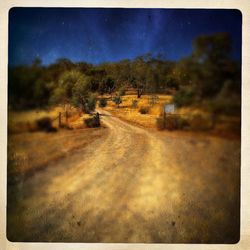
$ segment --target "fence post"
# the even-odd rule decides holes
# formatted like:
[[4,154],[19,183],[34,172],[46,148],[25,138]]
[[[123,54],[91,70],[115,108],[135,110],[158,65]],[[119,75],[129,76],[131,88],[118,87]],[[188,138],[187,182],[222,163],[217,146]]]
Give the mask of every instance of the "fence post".
[[58,125],[60,129],[61,127],[61,112],[59,112],[58,119]]
[[163,105],[163,126],[165,130],[166,124],[166,118],[165,105]]
[[68,124],[68,114],[67,109],[65,112],[66,124]]

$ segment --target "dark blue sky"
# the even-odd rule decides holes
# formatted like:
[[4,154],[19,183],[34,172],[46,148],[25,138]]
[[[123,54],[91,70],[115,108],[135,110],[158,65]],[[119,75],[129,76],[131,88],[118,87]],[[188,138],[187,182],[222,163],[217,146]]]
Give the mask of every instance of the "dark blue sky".
[[109,61],[118,61],[122,59],[132,59],[139,55],[150,52],[156,55],[160,53],[165,59],[178,60],[192,53],[192,40],[199,35],[206,34],[212,34],[218,32],[229,32],[232,38],[233,44],[233,51],[232,56],[239,60],[241,57],[241,15],[239,11],[233,10],[157,9],[95,9],[73,8],[12,8],[9,13],[9,65],[29,64],[37,57],[41,58],[43,64],[49,64],[62,57],[67,58],[75,62],[80,61],[86,61],[94,64]]

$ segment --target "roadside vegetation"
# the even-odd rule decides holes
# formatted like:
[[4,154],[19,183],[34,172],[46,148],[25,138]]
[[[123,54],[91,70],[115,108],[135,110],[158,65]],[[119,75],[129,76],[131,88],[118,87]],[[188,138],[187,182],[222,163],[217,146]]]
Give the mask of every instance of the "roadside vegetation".
[[[130,60],[92,65],[86,62],[74,63],[65,58],[59,59],[54,63],[45,66],[39,59],[35,59],[32,65],[23,65],[9,68],[8,81],[8,124],[9,144],[16,134],[32,132],[28,135],[35,140],[37,133],[44,132],[51,134],[68,130],[97,128],[101,126],[100,117],[95,107],[106,109],[116,116],[127,121],[149,128],[157,128],[161,130],[213,131],[219,135],[230,134],[237,135],[239,139],[241,124],[241,64],[231,58],[231,41],[229,35],[225,33],[211,35],[204,35],[195,39],[193,43],[193,51],[191,55],[177,62],[170,61],[160,56],[154,56],[149,53]],[[175,104],[174,114],[169,114],[164,111],[165,104]]]
[[[193,43],[193,51],[191,55],[177,62],[166,60],[159,55],[155,56],[149,53],[131,60],[123,60],[119,62],[105,63],[98,65],[92,65],[86,62],[74,63],[67,59],[63,58],[50,65],[44,66],[39,59],[35,60],[32,65],[9,68],[9,112],[37,109],[41,109],[62,106],[66,112],[74,108],[80,115],[85,114],[92,115],[98,102],[101,108],[114,107],[113,113],[126,117],[133,114],[137,123],[144,124],[145,117],[154,119],[153,126],[162,129],[169,129],[164,117],[163,106],[167,103],[174,103],[176,107],[176,113],[180,115],[166,119],[173,121],[172,129],[212,130],[216,127],[221,126],[222,120],[234,123],[223,127],[239,134],[240,124],[241,102],[241,75],[240,64],[231,58],[231,41],[229,35],[225,33],[219,33],[214,35],[204,35],[195,39]],[[166,103],[161,102],[166,96]],[[135,111],[139,111],[139,117]],[[164,119],[164,124],[160,121]]]

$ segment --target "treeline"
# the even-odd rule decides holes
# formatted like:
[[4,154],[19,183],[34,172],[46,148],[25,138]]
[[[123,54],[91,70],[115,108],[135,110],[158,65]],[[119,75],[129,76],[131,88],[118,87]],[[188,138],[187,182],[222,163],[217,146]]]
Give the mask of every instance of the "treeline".
[[95,94],[107,94],[117,93],[118,96],[128,87],[136,89],[137,98],[146,93],[152,93],[173,94],[175,103],[179,106],[196,105],[204,105],[204,107],[212,108],[216,111],[221,112],[239,112],[240,108],[241,78],[240,64],[233,60],[230,55],[231,49],[231,41],[229,35],[225,33],[220,34],[201,36],[194,40],[192,55],[177,62],[162,59],[161,56],[153,57],[150,53],[136,58],[133,60],[123,60],[119,62],[105,63],[98,65],[93,65],[86,62],[74,63],[67,59],[59,59],[53,64],[46,66],[42,65],[41,61],[37,59],[29,66],[24,66],[9,67],[8,91],[9,103],[9,107],[13,109],[27,109],[47,106],[52,104],[65,103],[70,103],[83,109],[95,102]]

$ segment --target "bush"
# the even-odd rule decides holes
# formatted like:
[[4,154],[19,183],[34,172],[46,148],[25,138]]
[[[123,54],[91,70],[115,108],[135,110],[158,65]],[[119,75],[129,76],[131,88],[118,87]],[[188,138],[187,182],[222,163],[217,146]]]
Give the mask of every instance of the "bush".
[[118,105],[122,103],[122,100],[120,96],[115,96],[112,101],[117,105],[118,108],[120,106]]
[[89,128],[100,127],[100,121],[99,114],[94,115],[93,117],[85,119],[84,121],[85,125]]
[[213,120],[211,116],[207,116],[199,114],[197,114],[193,116],[192,117],[190,120],[190,128],[193,130],[208,130],[213,128]]
[[41,118],[37,120],[36,119],[36,123],[38,130],[49,132],[55,132],[58,130],[52,126],[52,122],[50,117],[44,117],[42,118]]
[[194,101],[195,93],[192,87],[183,87],[179,91],[178,90],[174,96],[173,100],[174,102],[178,107],[187,106],[193,103]]
[[158,117],[156,121],[157,128],[160,130],[165,129],[169,130],[184,129],[188,127],[189,127],[189,125],[188,121],[184,118],[178,115],[167,115],[165,118],[165,123],[163,116]]
[[158,117],[156,120],[156,125],[159,130],[161,130],[165,129],[165,126],[163,117]]
[[170,115],[172,116],[166,116],[165,121],[165,128],[169,130],[174,130],[178,129],[178,126],[177,117],[175,116]]
[[148,114],[150,109],[148,106],[142,106],[141,108],[140,106],[139,112],[142,114]]
[[96,100],[97,102],[96,95],[94,94],[92,94],[88,97],[87,102],[88,113],[95,110],[96,104]]
[[118,91],[118,95],[120,96],[124,96],[126,92],[124,87],[121,87]]
[[230,97],[220,97],[213,100],[209,101],[208,100],[205,104],[208,110],[213,113],[216,114],[233,115],[240,116],[241,112],[241,101],[239,96],[239,98],[235,97],[236,98]]
[[132,106],[131,104],[132,108],[137,108],[138,106],[138,100],[132,100]]
[[107,103],[107,100],[104,98],[100,98],[99,101],[99,107],[106,107]]

